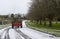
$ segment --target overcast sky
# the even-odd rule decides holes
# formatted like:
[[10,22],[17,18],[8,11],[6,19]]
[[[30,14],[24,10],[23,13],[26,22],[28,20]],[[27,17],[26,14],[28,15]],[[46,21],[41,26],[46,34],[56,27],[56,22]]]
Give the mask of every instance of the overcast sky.
[[13,13],[17,13],[26,14],[28,10],[30,5],[29,6],[29,2],[32,2],[29,0],[0,0],[0,15],[4,15]]

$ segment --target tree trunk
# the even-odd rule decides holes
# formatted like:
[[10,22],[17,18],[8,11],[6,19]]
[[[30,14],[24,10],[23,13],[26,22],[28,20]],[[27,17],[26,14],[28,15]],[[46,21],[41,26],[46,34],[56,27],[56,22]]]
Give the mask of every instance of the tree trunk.
[[44,26],[46,26],[46,19],[44,17]]
[[44,26],[46,26],[46,21],[44,21]]
[[40,19],[40,25],[42,25],[42,21]]
[[56,20],[56,24],[58,24],[57,18]]
[[58,21],[56,21],[56,24],[58,24]]
[[52,27],[52,20],[49,19],[49,27]]
[[38,20],[36,20],[37,22],[36,23],[38,24]]
[[58,20],[57,16],[56,18],[55,21],[56,19],[56,24],[58,24],[57,18]]

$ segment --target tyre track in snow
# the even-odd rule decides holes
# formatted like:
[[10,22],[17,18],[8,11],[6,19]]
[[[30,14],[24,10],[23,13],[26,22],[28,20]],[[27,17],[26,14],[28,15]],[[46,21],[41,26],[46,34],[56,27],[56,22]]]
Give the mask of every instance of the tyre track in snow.
[[10,28],[6,30],[6,34],[4,38],[5,39],[10,39],[9,34],[9,30]]
[[2,39],[3,34],[5,33],[4,39],[10,39],[9,34],[9,30],[11,27],[8,28],[2,31],[2,33],[0,35],[0,39]]
[[0,39],[1,39],[1,38],[3,34],[6,30],[6,29],[2,31],[0,35]]
[[23,37],[25,38],[23,39],[32,39],[30,37],[26,35],[22,32],[20,30],[16,30],[17,34],[18,33]]

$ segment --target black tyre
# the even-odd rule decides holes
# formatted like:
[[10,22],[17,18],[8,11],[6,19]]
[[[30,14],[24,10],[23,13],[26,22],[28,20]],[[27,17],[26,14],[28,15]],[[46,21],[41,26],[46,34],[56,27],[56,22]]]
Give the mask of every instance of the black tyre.
[[14,29],[14,26],[12,26],[12,29]]
[[22,29],[22,26],[21,27]]

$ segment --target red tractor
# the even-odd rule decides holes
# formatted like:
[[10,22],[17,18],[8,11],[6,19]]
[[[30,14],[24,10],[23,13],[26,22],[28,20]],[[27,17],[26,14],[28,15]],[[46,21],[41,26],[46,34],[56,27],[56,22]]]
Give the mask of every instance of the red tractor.
[[12,28],[17,28],[21,27],[22,29],[22,21],[18,21],[20,22],[12,22]]
[[12,23],[12,28],[17,28],[21,27],[22,29],[22,20],[20,18],[16,17],[14,17]]

